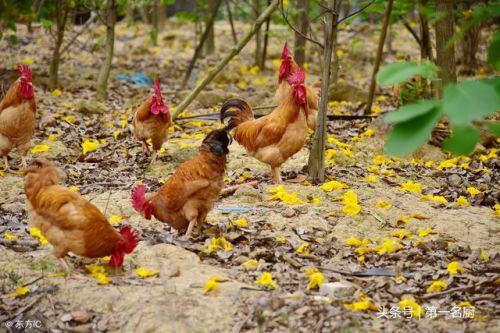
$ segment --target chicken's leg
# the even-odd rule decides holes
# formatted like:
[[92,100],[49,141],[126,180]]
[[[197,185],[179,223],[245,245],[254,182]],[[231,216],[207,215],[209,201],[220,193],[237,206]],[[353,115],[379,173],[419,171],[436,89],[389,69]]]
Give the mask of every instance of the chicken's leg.
[[64,258],[59,258],[59,261],[63,267],[66,271],[67,272],[66,279],[84,279],[85,277],[85,276],[81,274],[76,272],[72,272],[71,269],[68,264],[65,260]]
[[142,147],[143,147],[143,151],[145,155],[149,156],[149,151],[150,153],[148,145],[146,141],[141,141]]
[[194,227],[197,221],[197,218],[192,218],[190,222],[187,229],[186,233],[186,237],[190,237],[192,233]]
[[276,184],[278,184],[282,182],[282,181],[280,173],[280,168],[278,167],[272,167],[272,182]]
[[157,151],[155,150],[154,149],[152,153],[152,157],[150,163],[150,164],[154,164],[155,160],[156,162],[157,155]]
[[24,155],[22,156],[21,157],[22,163],[21,161],[22,168],[27,168],[28,164],[27,166],[26,156]]
[[5,171],[9,171],[10,169],[8,161],[8,156],[6,155],[3,156],[4,164],[4,169]]

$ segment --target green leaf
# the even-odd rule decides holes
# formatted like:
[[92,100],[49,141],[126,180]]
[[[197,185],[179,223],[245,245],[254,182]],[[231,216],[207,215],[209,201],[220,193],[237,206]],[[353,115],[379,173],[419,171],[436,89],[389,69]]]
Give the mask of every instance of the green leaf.
[[440,107],[434,107],[431,111],[410,120],[396,124],[388,137],[385,148],[386,152],[390,155],[399,156],[407,155],[415,150],[429,139],[435,125],[441,117],[442,111]]
[[432,110],[440,105],[440,102],[436,100],[423,100],[416,103],[404,105],[396,111],[390,113],[384,117],[384,121],[388,123],[398,123],[406,121],[415,118],[432,111]]
[[397,84],[409,81],[412,77],[417,76],[425,78],[433,78],[436,76],[437,68],[434,64],[427,62],[419,64],[415,62],[398,62],[383,67],[377,74],[377,82],[382,85],[388,85]]
[[495,89],[495,85],[490,82],[486,82],[482,80],[476,81],[471,80],[461,82],[457,84],[449,84],[445,87],[443,97],[443,111],[450,119],[453,125],[457,127],[462,126],[466,126],[474,120],[483,118],[495,113],[500,107],[500,96]]
[[488,63],[498,69],[500,68],[500,32],[497,32],[492,39],[488,49]]
[[500,123],[496,122],[498,123],[491,123],[487,125],[488,129],[494,134],[497,136],[500,136]]
[[442,146],[444,150],[451,152],[457,155],[469,155],[474,149],[479,139],[480,135],[479,131],[477,129],[469,127],[454,127],[452,130],[452,135],[444,141]]

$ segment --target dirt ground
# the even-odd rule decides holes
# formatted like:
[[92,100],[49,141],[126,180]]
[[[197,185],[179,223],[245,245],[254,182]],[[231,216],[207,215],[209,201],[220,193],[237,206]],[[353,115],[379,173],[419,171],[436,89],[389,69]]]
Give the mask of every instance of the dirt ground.
[[[37,44],[47,42],[39,31],[27,45],[7,47],[5,41],[0,42],[2,56],[11,55],[1,69],[11,68],[26,57],[33,57],[40,125],[33,143],[51,146],[49,151],[35,154],[55,160],[67,173],[66,186],[74,186],[108,217],[121,216],[121,224],[131,225],[143,234],[138,248],[126,258],[123,273],[109,273],[110,283],[101,285],[85,270],[85,265],[105,264],[105,260],[94,260],[72,256],[68,260],[82,278],[68,279],[57,274],[62,271],[49,246],[41,244],[29,234],[22,175],[6,172],[0,176],[0,279],[0,331],[17,331],[4,323],[40,319],[44,331],[61,332],[314,332],[394,332],[408,329],[423,332],[499,332],[499,220],[493,208],[500,194],[499,157],[481,158],[498,148],[498,142],[479,148],[467,168],[458,166],[438,170],[439,163],[452,157],[428,144],[414,155],[400,160],[385,158],[383,163],[374,163],[383,152],[384,132],[377,123],[340,121],[329,125],[329,135],[351,145],[352,156],[345,154],[332,140],[327,148],[336,150],[327,171],[328,180],[343,182],[349,188],[327,191],[301,178],[307,165],[308,147],[304,148],[282,167],[287,193],[295,193],[301,202],[293,205],[271,199],[268,167],[253,159],[235,142],[231,145],[226,182],[227,186],[259,180],[258,186],[241,188],[232,194],[222,196],[210,213],[202,233],[187,241],[158,221],[148,221],[135,213],[130,205],[130,189],[136,180],[142,180],[155,191],[181,163],[195,154],[202,140],[192,136],[219,125],[214,122],[182,122],[173,131],[158,161],[150,166],[122,120],[132,120],[130,111],[149,93],[150,89],[114,80],[116,74],[138,70],[161,74],[168,104],[175,106],[186,92],[180,89],[183,65],[189,58],[192,34],[181,22],[159,36],[165,48],[148,46],[148,34],[139,28],[120,25],[108,103],[95,102],[89,85],[95,77],[98,58],[77,56],[79,49],[68,53],[61,67],[62,96],[54,96],[44,85],[49,50],[37,51]],[[244,96],[256,105],[269,105],[273,97],[275,62],[268,60],[269,70],[254,77],[239,70],[243,64],[250,67],[253,46],[249,46],[198,99],[188,112],[213,112],[219,103],[233,95]],[[354,311],[345,305],[368,299],[379,307],[391,308],[407,297],[422,305],[446,311],[466,300],[475,308],[475,318],[450,318],[443,314],[436,318],[390,319],[379,318],[379,311]],[[341,30],[340,40],[345,50],[341,79],[365,89],[369,70],[363,66],[372,59],[362,57],[358,44],[347,42],[358,33],[352,29]],[[351,237],[367,238],[376,246],[391,238],[404,246],[390,255],[371,252],[361,255],[345,241]],[[340,281],[345,287],[333,297],[324,289],[307,289],[309,278],[303,268],[318,268],[325,276],[324,284]],[[414,54],[416,48],[408,42],[408,32],[395,32],[395,54],[387,56],[388,63],[401,54]],[[410,180],[421,184],[424,194],[444,196],[448,202],[421,201],[422,194],[402,192],[400,185]],[[349,189],[357,195],[362,210],[354,216],[346,216],[341,198]],[[270,46],[270,59],[277,59],[286,34],[283,27],[275,27],[276,35]],[[97,151],[84,156],[79,145],[84,137],[106,140]],[[232,251],[218,250],[208,254],[206,247],[212,238],[222,236],[233,245]],[[84,35],[79,51],[96,56],[93,39],[103,33],[98,30]],[[255,283],[262,272],[271,272],[278,283],[276,290],[269,290]],[[393,109],[388,92],[381,90],[376,106],[384,112]],[[356,109],[356,103],[339,101],[330,105],[336,112],[349,113]],[[435,295],[425,290],[434,280],[445,280],[450,287]],[[213,276],[218,276],[220,289],[203,295],[204,284]],[[450,276],[447,265],[456,260],[468,271]],[[96,114],[83,113],[79,105],[86,99],[99,110]],[[387,270],[380,276],[357,276],[352,272],[364,272],[374,268]],[[143,266],[158,275],[142,279],[134,271]],[[355,37],[368,48],[375,45],[375,36]],[[13,298],[8,295],[26,284],[30,289],[26,295]],[[202,61],[200,75],[217,60],[215,56]],[[229,38],[229,28],[222,24],[216,27],[216,34]],[[311,61],[309,81],[319,72],[319,65]],[[471,202],[469,206],[459,206],[456,201],[461,194]],[[375,207],[380,199],[391,202],[389,209]],[[483,193],[473,196],[466,191],[471,185]],[[238,226],[234,222],[242,217],[248,221],[248,226]],[[252,85],[258,77],[269,81],[261,85]],[[374,129],[374,136],[359,136],[368,129]],[[218,51],[222,55],[231,45],[220,45]],[[257,266],[241,265],[251,259],[257,260]],[[13,165],[17,168],[17,155],[12,153]],[[55,142],[48,138],[53,132],[58,136]],[[432,228],[431,234],[419,233],[427,228]],[[376,182],[365,181],[370,176],[376,176]],[[16,235],[18,239],[7,239],[6,234]],[[394,236],[398,232],[414,238]],[[63,120],[74,115],[75,121]],[[117,139],[112,135],[120,129]]]

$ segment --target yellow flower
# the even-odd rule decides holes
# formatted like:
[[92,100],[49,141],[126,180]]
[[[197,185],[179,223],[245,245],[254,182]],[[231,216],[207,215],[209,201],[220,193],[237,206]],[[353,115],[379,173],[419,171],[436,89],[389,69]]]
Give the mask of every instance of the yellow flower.
[[343,189],[348,187],[347,185],[337,181],[332,181],[328,182],[321,185],[320,188],[321,189],[325,191],[331,191]]
[[375,247],[375,251],[379,254],[390,254],[395,252],[403,248],[404,248],[404,246],[398,242],[393,239],[389,238],[385,238],[383,243]]
[[446,168],[453,168],[457,167],[457,164],[460,158],[458,157],[454,157],[456,158],[449,159],[441,162],[436,168],[438,170],[442,170]]
[[36,238],[38,238],[41,244],[48,244],[48,241],[38,228],[34,227],[33,227],[29,229],[29,231],[30,235]]
[[84,155],[90,152],[97,150],[99,146],[99,142],[95,139],[90,140],[86,138],[84,138],[82,144],[81,144],[83,152]]
[[447,270],[450,275],[454,275],[460,273],[465,273],[467,270],[460,265],[461,264],[456,261],[453,261],[448,264]]
[[405,229],[400,229],[395,231],[391,234],[391,235],[400,239],[406,238],[411,239],[413,238],[413,235]]
[[311,275],[315,273],[320,272],[317,268],[313,268],[309,267],[307,268],[302,268],[301,271],[310,276]]
[[380,174],[380,170],[379,167],[375,166],[370,166],[372,167],[367,167],[367,171],[375,174]]
[[481,191],[474,187],[470,186],[471,187],[467,187],[467,190],[471,196],[475,196],[482,193]]
[[75,123],[76,121],[76,117],[71,115],[67,116],[61,117],[61,120],[65,121],[71,124]]
[[28,292],[29,294],[30,288],[28,287],[18,287],[14,292],[7,295],[8,298],[14,298],[22,296],[27,294]]
[[479,257],[483,260],[485,261],[489,261],[489,256],[487,252],[485,251],[481,251]]
[[382,155],[377,155],[372,161],[373,164],[378,165],[387,165],[392,163],[391,161],[384,156]]
[[372,137],[375,133],[375,131],[371,129],[367,129],[367,130],[359,135],[362,137]]
[[401,189],[403,192],[422,193],[422,188],[420,184],[415,182],[409,181],[407,181],[401,185]]
[[406,298],[407,299],[404,299],[399,302],[399,306],[400,310],[410,309],[413,316],[419,318],[424,315],[424,309],[417,303],[414,300]]
[[248,227],[248,222],[246,218],[240,218],[238,219],[234,221],[233,220],[233,224],[234,224],[240,227],[244,227],[244,228]]
[[500,204],[495,204],[493,207],[494,213],[493,211],[493,215],[500,218]]
[[437,280],[433,282],[432,283],[426,290],[427,293],[436,292],[438,292],[444,290],[448,288],[448,284],[444,281],[440,280]]
[[112,281],[111,280],[106,274],[106,269],[101,265],[85,265],[86,269],[90,272],[90,275],[96,279],[98,283],[98,284],[103,285],[108,284]]
[[258,261],[254,259],[249,259],[251,260],[248,260],[241,264],[242,266],[247,267],[257,267],[259,263]]
[[361,207],[358,203],[358,199],[356,193],[351,190],[348,190],[342,197],[342,198],[344,205],[343,211],[347,216],[351,216],[355,215],[359,213],[361,209]]
[[279,243],[282,243],[283,244],[287,242],[287,239],[284,237],[279,236],[274,239]]
[[441,196],[425,195],[418,200],[421,201],[431,201],[438,202],[444,204],[448,203],[448,201],[445,197]]
[[303,242],[296,250],[296,253],[301,254],[308,255],[310,254],[309,245],[311,245],[307,242]]
[[272,274],[268,272],[265,272],[260,275],[260,276],[256,281],[255,283],[272,289],[275,289],[277,285],[276,281],[274,279]]
[[351,238],[346,239],[346,244],[350,246],[358,246],[370,244],[372,243],[370,239],[365,238],[362,240],[358,239],[354,237],[349,237]]
[[418,232],[418,236],[420,237],[424,237],[430,234],[434,234],[436,233],[432,228],[428,227],[427,228],[419,230]]
[[69,191],[73,192],[77,192],[79,191],[79,187],[74,185],[72,186],[70,186]]
[[123,220],[123,216],[117,215],[112,215],[110,218],[110,222],[118,224],[119,223]]
[[206,283],[204,286],[203,290],[203,294],[207,294],[208,292],[213,291],[219,290],[219,285],[217,282],[218,278],[214,276],[212,276]]
[[30,65],[34,63],[34,59],[29,57],[25,57],[22,61],[22,63],[26,65]]
[[389,209],[392,208],[392,203],[386,200],[378,200],[375,206],[377,208],[385,209]]
[[355,252],[360,255],[364,255],[365,254],[374,252],[374,249],[369,248],[365,246],[361,246],[357,248],[356,248]]
[[62,92],[58,89],[56,89],[52,91],[52,95],[56,97],[58,97],[62,95]]
[[316,272],[310,275],[309,276],[310,280],[307,286],[307,289],[312,289],[318,287],[319,289],[323,283],[324,279],[324,275],[320,272]]
[[48,139],[48,140],[52,141],[56,141],[57,140],[57,136],[54,134],[49,134]]
[[302,199],[299,198],[296,193],[291,193],[287,192],[283,185],[278,186],[270,189],[267,191],[274,194],[266,200],[279,200],[287,204],[292,205],[303,203]]
[[34,154],[44,152],[46,152],[50,150],[50,146],[41,144],[43,145],[36,145],[31,149],[31,153]]
[[463,196],[459,196],[456,201],[459,206],[469,206],[470,204],[468,200]]
[[359,256],[358,258],[357,256],[357,261],[363,263],[365,262],[365,256]]
[[379,311],[379,307],[372,303],[370,299],[369,299],[363,294],[361,294],[360,299],[359,301],[352,303],[348,304],[344,304],[344,307],[352,311],[368,311],[366,310],[375,311]]
[[462,301],[460,302],[459,302],[457,306],[462,307],[469,307],[474,308],[474,307],[470,302],[466,301]]
[[380,113],[381,111],[381,110],[380,106],[376,105],[375,105],[373,106],[372,106],[371,110],[371,114],[375,115],[376,114]]
[[159,275],[159,272],[153,272],[144,267],[141,267],[135,270],[136,275],[144,279],[147,278],[157,276]]
[[12,234],[8,233],[4,233],[3,238],[6,239],[18,239],[19,237],[19,236]]
[[232,251],[233,247],[231,243],[227,241],[224,237],[218,237],[220,238],[213,237],[211,240],[210,244],[205,246],[208,250],[210,252],[221,249],[227,252]]
[[361,182],[370,183],[378,183],[379,181],[377,177],[378,176],[372,175],[370,175],[366,177],[362,179],[361,178]]

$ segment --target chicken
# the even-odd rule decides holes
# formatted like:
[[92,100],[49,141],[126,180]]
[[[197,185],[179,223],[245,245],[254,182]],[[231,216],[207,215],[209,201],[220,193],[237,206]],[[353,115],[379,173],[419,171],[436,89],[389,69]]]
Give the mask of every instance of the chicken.
[[202,142],[198,155],[180,165],[175,172],[155,194],[146,195],[146,185],[137,185],[132,191],[132,204],[134,209],[149,220],[154,216],[157,220],[167,223],[177,230],[183,230],[187,228],[186,237],[190,236],[195,225],[201,226],[205,220],[208,213],[212,208],[222,189],[227,160],[228,148],[231,138],[225,129],[210,131]]
[[222,123],[224,119],[229,118],[227,129],[234,130],[233,138],[244,147],[248,153],[262,162],[271,166],[271,172],[273,183],[281,183],[280,167],[287,159],[299,151],[305,144],[308,134],[308,115],[307,90],[304,84],[306,75],[302,69],[298,68],[286,78],[288,84],[280,84],[277,93],[281,97],[278,106],[268,115],[255,119],[250,105],[242,99],[231,99],[225,102],[220,110]]
[[133,124],[133,132],[136,138],[141,141],[145,153],[149,155],[149,146],[147,140],[151,139],[153,151],[151,163],[155,162],[157,154],[157,151],[161,149],[162,145],[167,139],[167,131],[172,122],[168,106],[164,102],[161,92],[160,84],[159,80],[155,80],[154,85],[154,94],[147,99],[138,109],[134,115]]
[[121,268],[124,260],[124,255],[132,252],[139,241],[138,235],[131,227],[123,226],[119,232],[113,228],[102,213],[92,204],[79,195],[58,184],[63,172],[46,159],[36,159],[33,165],[25,169],[25,183],[24,187],[27,198],[31,224],[39,229],[53,247],[53,254],[60,260],[62,265],[69,271],[69,267],[64,258],[69,251],[78,255],[93,258],[111,255],[109,266],[113,268]]
[[0,153],[3,157],[5,170],[9,170],[8,155],[12,149],[16,149],[21,156],[23,168],[27,166],[26,161],[26,156],[35,130],[36,120],[36,107],[35,96],[32,81],[32,73],[28,66],[22,65],[17,68],[20,77],[10,87],[3,98],[0,103]]
[[[279,69],[278,82],[278,89],[275,96],[276,101],[279,103],[282,98],[281,93],[283,90],[279,88],[283,85],[289,85],[287,78],[295,72],[299,68],[288,48],[287,42],[285,43],[281,55],[281,64]],[[319,79],[318,81],[314,83],[312,87],[305,85],[307,98],[307,122],[309,129],[314,130],[316,129],[316,125],[319,99],[318,98],[320,92],[321,82]]]

